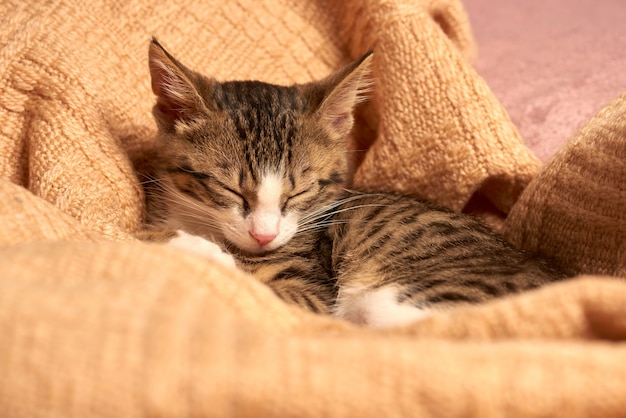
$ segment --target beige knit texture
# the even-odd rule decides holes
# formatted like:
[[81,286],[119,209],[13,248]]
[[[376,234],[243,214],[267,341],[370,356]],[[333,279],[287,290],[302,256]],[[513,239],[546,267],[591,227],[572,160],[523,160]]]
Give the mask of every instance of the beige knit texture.
[[[277,0],[189,1],[56,0],[29,2],[6,0],[0,4],[0,392],[0,415],[4,417],[346,417],[437,417],[624,416],[626,398],[626,284],[616,277],[626,277],[626,95],[618,99],[585,126],[543,169],[523,143],[501,106],[471,67],[474,46],[465,13],[459,0]],[[480,306],[464,308],[400,329],[374,331],[287,307],[256,279],[177,250],[134,240],[143,218],[143,196],[130,159],[151,146],[156,130],[150,111],[154,100],[149,84],[147,50],[151,33],[188,66],[221,79],[254,78],[277,83],[304,82],[321,77],[373,47],[376,87],[370,104],[359,110],[355,132],[348,145],[354,158],[354,183],[364,189],[401,191],[427,197],[460,211],[464,206],[478,209],[515,244],[553,257],[578,276],[572,280]]]

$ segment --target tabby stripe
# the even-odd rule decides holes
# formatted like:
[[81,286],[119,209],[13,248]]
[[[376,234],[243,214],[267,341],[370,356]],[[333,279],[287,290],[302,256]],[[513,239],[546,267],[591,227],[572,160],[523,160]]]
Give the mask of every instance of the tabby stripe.
[[471,259],[472,255],[470,253],[468,261],[459,260],[455,262],[448,261],[448,259],[443,257],[439,258],[437,257],[421,260],[419,264],[419,273],[421,277],[432,276],[448,272],[455,272],[460,275],[473,276],[480,274],[485,274],[484,272],[480,273],[476,273],[481,269],[484,269],[486,265],[492,264],[492,260],[488,258],[480,259]]
[[336,284],[336,280],[332,278],[322,271],[315,275],[310,276],[306,279],[309,283],[314,284],[320,287],[320,288],[331,289],[333,293],[336,292],[335,286]]
[[194,191],[190,189],[179,187],[177,188],[183,193],[191,197],[196,200],[201,201],[202,201],[202,198]]
[[[312,196],[305,200],[294,205],[290,206],[290,209],[302,210],[306,210],[311,208],[311,202],[316,201],[314,200],[320,201],[324,201],[328,200],[330,196],[333,192],[328,190],[320,189],[317,194]],[[321,222],[329,218],[325,217],[316,220],[316,222]],[[317,216],[322,216],[322,213]]]
[[326,187],[330,185],[341,185],[343,184],[345,180],[343,176],[339,173],[335,172],[332,172],[328,178],[320,179],[318,181],[318,185],[322,188]]
[[413,230],[411,231],[404,236],[404,238],[405,242],[408,242],[414,245],[417,241],[421,240],[426,232],[427,231],[423,228],[419,228],[421,229]]
[[287,255],[285,258],[290,259],[295,259],[299,258],[305,260],[309,260],[313,258],[316,252],[314,249],[310,249],[312,250],[305,250],[297,251],[297,250]]
[[369,244],[369,248],[372,248],[378,250],[382,250],[386,244],[392,236],[392,234],[391,233],[387,233],[385,234],[384,234],[380,237],[373,243]]
[[[182,173],[189,175],[194,179],[196,184],[200,185],[203,189],[207,197],[218,205],[227,207],[231,205],[224,203],[224,199],[216,198],[217,193],[206,184],[206,180],[210,179],[214,182],[221,188],[226,190],[230,190],[227,186],[216,179],[212,176],[205,173],[200,173],[194,172],[190,167],[188,172],[185,168],[181,168],[183,169]],[[199,200],[198,195],[192,192],[195,197]],[[186,192],[191,195],[192,195],[189,190]]]
[[315,304],[309,296],[314,296],[303,292],[300,296],[312,312],[319,313],[320,311],[317,304]]
[[502,284],[505,288],[507,292],[511,293],[515,293],[519,291],[520,290],[518,285],[514,282],[510,281],[506,280],[508,281],[503,281]]
[[[448,279],[430,279],[420,274],[419,277],[419,281],[415,282],[416,278],[414,274],[409,277],[405,277],[403,278],[408,279],[409,283],[413,285],[418,289],[416,292],[422,292],[444,285],[444,286],[450,283]],[[398,278],[390,277],[386,280],[390,283]]]
[[[216,204],[222,207],[230,207],[235,201],[225,198],[210,187],[205,182],[197,180],[196,183],[201,186],[204,192],[205,196]],[[218,182],[218,185],[223,188],[225,187]]]
[[403,225],[411,226],[417,222],[425,214],[431,212],[428,208],[424,207],[420,207],[420,209],[417,213],[415,207],[404,207],[404,210],[412,212],[410,215],[404,217],[401,221]]
[[[493,247],[484,246],[480,248],[473,248],[473,251],[463,252],[459,254],[455,255],[451,255],[446,261],[453,265],[459,264],[468,266],[468,262],[469,263],[474,266],[482,265],[489,262],[491,260],[500,258],[500,254],[498,254],[497,249],[491,248]],[[476,243],[480,243],[480,240],[477,240]]]
[[[390,220],[382,220],[375,225],[371,230],[363,227],[363,225],[368,225],[375,222],[374,218],[379,215],[382,211],[388,209],[385,205],[381,205],[374,208],[368,207],[367,209],[372,212],[365,217],[357,215],[361,215],[357,210],[361,208],[354,207],[357,211],[354,217],[350,217],[350,212],[344,212],[340,214],[344,216],[337,217],[338,220],[348,220],[351,230],[354,235],[353,240],[359,243],[360,248],[368,248],[368,240],[390,223]],[[354,251],[359,248],[351,248]],[[344,209],[341,206],[339,210]]]
[[427,231],[422,229],[423,230],[419,230],[411,231],[400,237],[395,240],[397,244],[386,256],[390,259],[394,259],[398,257],[402,258],[408,253],[415,252],[415,249],[420,245],[420,241],[423,236]]
[[[419,284],[414,281],[406,280],[405,283],[394,283],[395,286],[400,285],[403,289],[403,293],[398,298],[398,302],[402,303],[406,301],[411,301],[411,304],[416,306],[418,305],[423,305],[425,301],[429,299],[429,295],[427,290],[422,288]],[[445,282],[442,286],[446,289],[450,288],[449,286],[445,286]],[[432,292],[438,292],[435,286],[435,290]]]
[[475,267],[469,268],[466,270],[472,274],[484,276],[506,276],[515,274],[520,272],[520,267],[516,265],[515,266],[497,265],[490,264],[490,265],[477,266]]
[[285,269],[280,272],[273,277],[272,277],[270,281],[274,282],[283,280],[287,280],[297,278],[305,278],[308,273],[304,270],[293,266]]
[[417,230],[411,231],[401,239],[397,240],[403,245],[400,247],[396,247],[384,256],[388,259],[395,259],[406,254],[407,252],[415,249],[419,242],[426,232],[425,228]]
[[247,131],[245,126],[244,125],[244,120],[245,120],[243,116],[240,112],[235,112],[235,113],[231,115],[231,119],[233,122],[237,131],[240,140],[245,141],[247,138]]
[[492,296],[498,296],[504,293],[501,287],[494,286],[482,280],[463,280],[459,285],[463,287],[468,287],[474,289],[479,289],[483,293]]
[[240,189],[243,189],[245,184],[246,174],[244,170],[242,169],[240,169],[239,174],[239,185]]
[[[370,223],[375,222],[380,214],[388,208],[388,206],[382,206],[370,208],[370,212],[366,215],[369,215],[365,218],[365,222]],[[390,220],[381,220],[369,230],[369,234],[372,236],[377,234],[379,231],[390,223]]]
[[[293,174],[294,173],[289,173],[289,176],[288,176],[290,184],[291,189],[295,189],[295,178]],[[290,155],[288,158],[290,159]]]
[[254,183],[258,185],[258,177],[257,177],[253,162],[252,152],[252,148],[250,144],[246,142],[245,151],[245,158],[248,165],[249,172]]
[[456,292],[449,291],[451,292],[444,292],[427,298],[427,302],[433,304],[445,302],[464,302],[475,303],[479,300],[472,298],[467,295]]
[[459,274],[474,275],[474,271],[470,270],[474,267],[480,267],[489,261],[482,260],[476,263],[476,265],[470,265],[461,262],[454,264],[434,258],[434,259],[425,260],[419,264],[419,274],[423,277],[436,275],[443,272],[454,272]]
[[344,182],[344,177],[341,173],[337,172],[334,172],[330,174],[330,179],[333,183],[340,184]]
[[179,174],[194,178],[194,179],[202,181],[203,180],[211,179],[213,178],[210,174],[196,171],[189,166],[185,166],[171,167],[166,169],[167,172],[171,174]]
[[225,208],[231,207],[235,202],[231,199],[227,198],[220,194],[214,192],[206,185],[202,184],[202,186],[204,193],[203,193],[208,200],[212,201],[216,205]]
[[401,261],[408,262],[417,262],[426,260],[435,257],[441,256],[445,253],[455,249],[455,248],[460,247],[473,243],[475,243],[475,239],[472,237],[466,237],[464,238],[451,240],[440,244],[438,246],[427,252],[419,254],[411,254],[407,256],[401,258]]
[[463,233],[464,231],[459,229],[458,227],[447,222],[433,221],[426,226],[426,228],[432,231],[430,235],[438,235],[447,237],[453,235],[457,235]]
[[281,264],[281,263],[293,261],[293,257],[290,255],[282,253],[269,253],[261,256],[257,256],[247,257],[243,254],[238,255],[244,264],[249,265],[254,265],[270,263],[273,264]]

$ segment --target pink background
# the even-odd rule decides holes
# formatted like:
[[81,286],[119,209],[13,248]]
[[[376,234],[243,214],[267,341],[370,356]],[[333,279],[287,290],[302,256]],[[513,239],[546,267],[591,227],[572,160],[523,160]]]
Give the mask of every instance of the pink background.
[[465,4],[480,52],[474,66],[485,79],[505,108],[527,144],[544,162],[591,117],[606,104],[626,91],[626,0],[465,0]]

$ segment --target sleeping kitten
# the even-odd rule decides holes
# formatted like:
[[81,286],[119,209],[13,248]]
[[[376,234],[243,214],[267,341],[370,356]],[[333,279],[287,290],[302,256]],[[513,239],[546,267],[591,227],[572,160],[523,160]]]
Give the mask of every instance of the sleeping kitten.
[[149,53],[152,88],[158,99],[153,111],[159,130],[158,148],[145,158],[148,163],[146,190],[149,222],[153,225],[152,235],[170,238],[169,245],[185,248],[254,274],[285,301],[315,312],[332,314],[359,324],[386,326],[404,324],[461,303],[475,303],[530,288],[564,277],[559,271],[527,254],[515,250],[476,219],[409,197],[391,194],[365,194],[346,190],[347,166],[344,140],[353,127],[353,109],[370,87],[371,52],[322,81],[290,86],[278,86],[256,81],[219,82],[186,68],[153,39]]

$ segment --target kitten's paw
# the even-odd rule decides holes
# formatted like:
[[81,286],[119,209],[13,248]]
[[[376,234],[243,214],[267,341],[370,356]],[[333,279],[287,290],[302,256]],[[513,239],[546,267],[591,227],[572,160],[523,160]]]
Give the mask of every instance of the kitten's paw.
[[339,317],[354,323],[371,327],[379,328],[399,326],[410,324],[428,317],[432,315],[432,311],[428,309],[421,309],[414,306],[399,303],[396,289],[387,287],[374,290],[364,288],[342,289],[338,298],[334,316]]
[[213,260],[227,267],[236,268],[236,264],[232,255],[226,252],[217,244],[199,236],[189,234],[181,230],[178,230],[176,236],[166,243],[168,246],[180,249],[190,253],[194,253],[208,259]]

